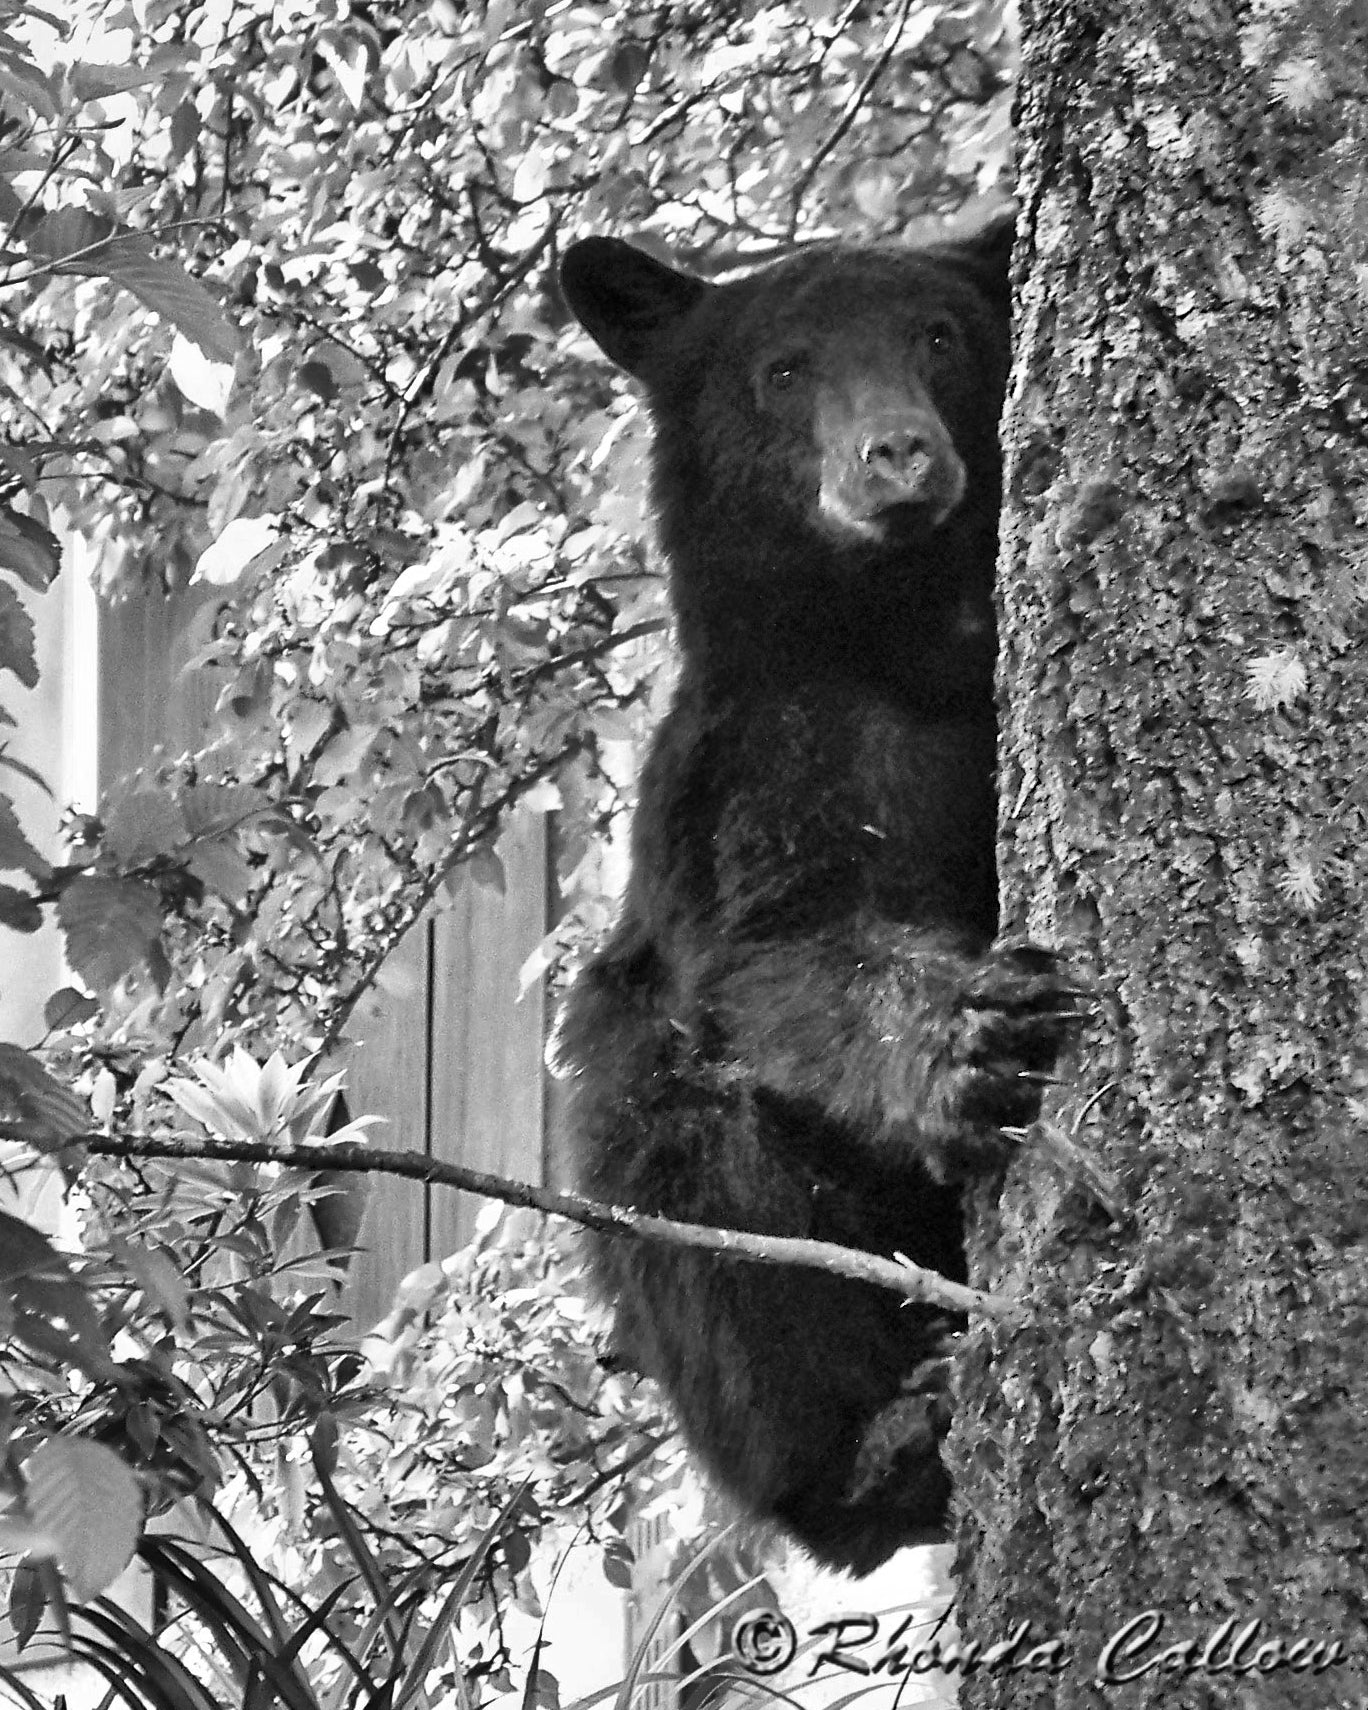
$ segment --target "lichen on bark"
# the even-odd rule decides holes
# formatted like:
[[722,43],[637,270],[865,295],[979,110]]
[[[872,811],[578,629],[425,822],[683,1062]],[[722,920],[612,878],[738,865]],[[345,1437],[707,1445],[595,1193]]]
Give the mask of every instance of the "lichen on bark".
[[[1099,1010],[1050,1115],[1124,1184],[1128,1204],[1116,1221],[1082,1179],[1028,1151],[978,1211],[975,1282],[1026,1302],[1028,1328],[975,1327],[961,1364],[962,1398],[952,1449],[961,1506],[961,1629],[990,1642],[1031,1620],[1031,1640],[1064,1639],[1059,1671],[972,1676],[963,1699],[976,1706],[1368,1704],[1368,1358],[1368,1201],[1362,1182],[1368,1108],[1368,604],[1368,372],[1360,331],[1368,315],[1368,8],[1125,0],[1109,8],[1028,5],[1023,21],[1016,363],[1004,428],[1008,462],[1002,557],[1001,861],[1007,922],[1068,948]],[[1097,1684],[1095,1664],[1108,1639],[1153,1609],[1164,1625],[1126,1661],[1130,1685]],[[1340,1642],[1348,1660],[1318,1671],[1311,1641]],[[1230,1645],[1251,1620],[1263,1624],[1232,1663]]]

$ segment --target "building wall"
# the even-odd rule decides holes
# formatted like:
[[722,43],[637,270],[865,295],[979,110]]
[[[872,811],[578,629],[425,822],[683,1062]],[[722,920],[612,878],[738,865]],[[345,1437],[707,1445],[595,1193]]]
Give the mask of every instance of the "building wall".
[[[519,970],[545,933],[550,912],[546,816],[527,814],[510,827],[499,848],[506,876],[505,892],[471,882],[443,912],[415,927],[388,965],[371,1001],[360,1008],[345,1066],[350,1116],[377,1115],[385,1120],[370,1132],[376,1143],[540,1184],[545,1161],[544,1000],[540,983],[519,1000]],[[207,637],[220,590],[197,587],[167,595],[153,589],[99,610],[98,657],[102,705],[118,712],[100,721],[98,751],[101,788],[147,763],[159,748],[172,756],[197,746],[210,722],[219,686],[212,673],[181,670]],[[367,1183],[366,1206],[344,1303],[363,1328],[388,1312],[396,1284],[413,1268],[449,1253],[470,1239],[478,1206],[469,1196],[412,1182],[374,1176]]]

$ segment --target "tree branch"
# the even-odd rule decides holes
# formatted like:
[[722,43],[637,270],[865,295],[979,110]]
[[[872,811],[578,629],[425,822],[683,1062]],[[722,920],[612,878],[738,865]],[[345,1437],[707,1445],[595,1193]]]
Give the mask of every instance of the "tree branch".
[[1007,1321],[1018,1314],[1013,1301],[962,1286],[930,1270],[827,1242],[769,1236],[680,1222],[598,1202],[581,1195],[516,1182],[409,1151],[384,1150],[353,1142],[303,1145],[274,1141],[225,1142],[158,1135],[114,1136],[91,1133],[74,1142],[99,1155],[128,1158],[160,1158],[267,1163],[319,1171],[387,1174],[462,1190],[567,1219],[602,1232],[715,1251],[753,1262],[805,1266],[889,1289],[910,1301]]
[[900,40],[911,10],[912,0],[903,0],[903,4],[878,56],[856,90],[833,128],[813,152],[790,195],[788,233],[790,240],[795,239],[803,201],[821,165],[845,136],[889,64]]

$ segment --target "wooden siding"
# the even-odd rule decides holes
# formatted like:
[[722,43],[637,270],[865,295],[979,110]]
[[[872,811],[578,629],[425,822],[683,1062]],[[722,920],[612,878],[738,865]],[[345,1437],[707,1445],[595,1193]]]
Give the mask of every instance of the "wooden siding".
[[[376,996],[346,1062],[349,1112],[386,1118],[370,1132],[376,1145],[405,1149],[538,1183],[546,1176],[546,1108],[543,1062],[546,1008],[540,983],[518,1001],[519,970],[545,933],[549,915],[548,819],[528,814],[510,826],[499,848],[506,875],[506,891],[470,883],[448,909],[416,927],[392,960],[394,976]],[[173,756],[197,746],[209,724],[220,685],[216,673],[181,669],[207,638],[218,590],[194,588],[166,596],[155,590],[101,608],[99,628],[100,788],[148,763],[157,748]],[[372,1177],[358,1246],[344,1298],[347,1308],[363,1328],[389,1310],[395,1285],[406,1273],[430,1259],[439,1259],[469,1240],[478,1206],[469,1196],[406,1181]]]

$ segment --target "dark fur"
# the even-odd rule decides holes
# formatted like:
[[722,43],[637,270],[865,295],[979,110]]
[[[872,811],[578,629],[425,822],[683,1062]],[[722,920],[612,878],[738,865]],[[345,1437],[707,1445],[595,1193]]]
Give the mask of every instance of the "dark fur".
[[[1040,1090],[1018,1072],[1048,1068],[1061,1041],[1067,997],[1048,952],[997,946],[993,576],[1001,479],[996,429],[1008,361],[1007,241],[999,227],[972,243],[917,252],[814,249],[724,286],[702,285],[613,240],[589,239],[567,253],[562,276],[569,305],[608,354],[644,382],[655,428],[653,493],[679,627],[683,672],[642,774],[629,888],[614,935],[577,981],[563,1014],[558,1055],[573,1078],[572,1119],[583,1188],[596,1197],[695,1222],[902,1253],[957,1280],[965,1279],[960,1179],[1002,1163],[1002,1126],[1032,1120]],[[780,1521],[823,1561],[865,1572],[903,1545],[942,1536],[950,1488],[938,1451],[949,1418],[945,1354],[958,1319],[869,1286],[656,1244],[595,1238],[596,1274],[617,1306],[619,1347],[668,1390],[688,1438],[715,1477],[751,1512]]]

